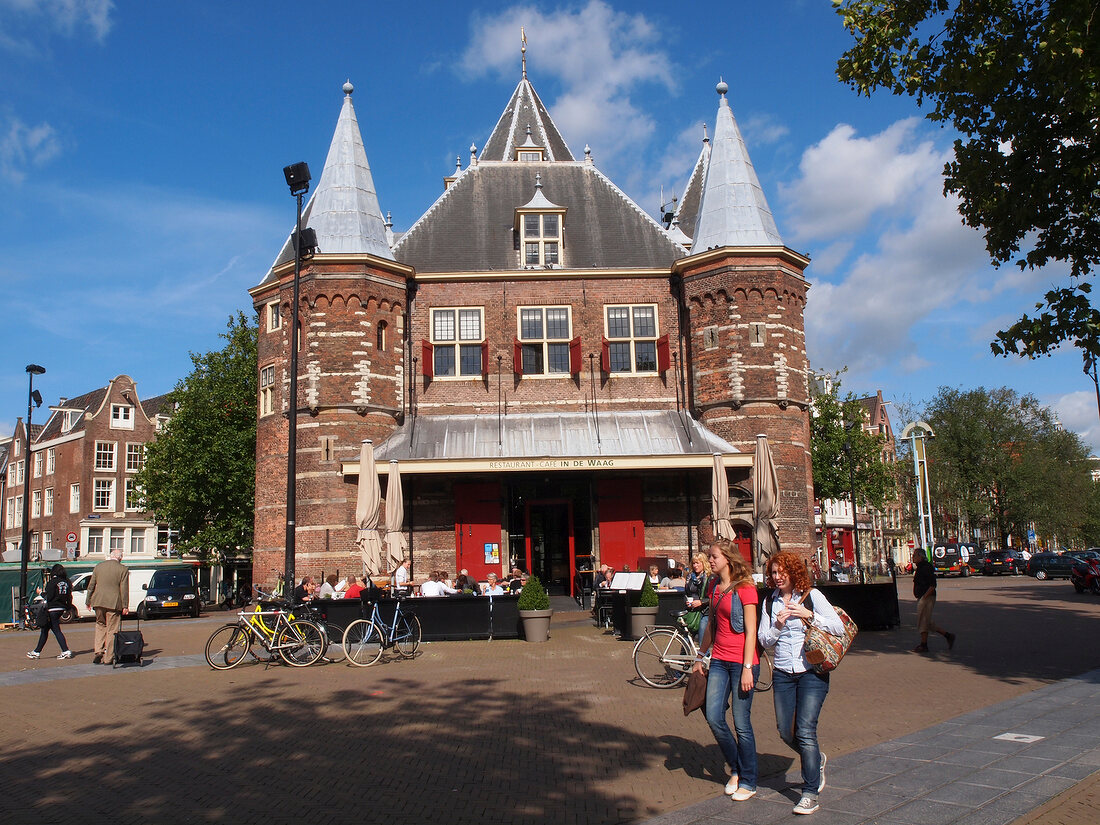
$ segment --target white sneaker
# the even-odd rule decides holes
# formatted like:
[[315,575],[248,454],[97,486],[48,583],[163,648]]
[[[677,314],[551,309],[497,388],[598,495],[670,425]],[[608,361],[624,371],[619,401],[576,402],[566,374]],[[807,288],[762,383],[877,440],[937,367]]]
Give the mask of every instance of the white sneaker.
[[792,813],[800,815],[807,815],[815,813],[819,810],[819,805],[816,799],[805,796],[803,796],[793,808]]
[[736,774],[732,774],[728,782],[726,783],[724,791],[726,795],[732,796],[738,790],[739,776]]
[[35,660],[40,658],[40,653],[37,651],[30,651],[26,653],[27,658],[31,659],[35,659]]
[[824,752],[820,752],[821,762],[819,772],[819,778],[818,793],[825,789],[826,785],[826,777],[825,772],[827,757]]
[[60,660],[67,659],[73,659],[73,654],[71,650],[66,650],[59,654],[56,658]]
[[737,802],[745,801],[755,796],[757,792],[756,789],[738,788],[731,796],[731,800]]

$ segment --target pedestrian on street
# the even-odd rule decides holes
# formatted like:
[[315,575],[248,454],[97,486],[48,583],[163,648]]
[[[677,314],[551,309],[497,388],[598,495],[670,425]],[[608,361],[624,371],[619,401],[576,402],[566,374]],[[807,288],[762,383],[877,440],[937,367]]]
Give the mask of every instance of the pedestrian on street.
[[956,639],[956,635],[935,624],[933,620],[933,611],[936,601],[937,590],[935,570],[930,562],[928,562],[924,550],[918,549],[913,552],[914,573],[913,582],[914,596],[917,600],[917,622],[921,640],[912,652],[922,653],[928,652],[928,635],[931,630],[945,637],[949,650],[953,648]]
[[[711,619],[701,646],[701,655],[712,649],[704,709],[706,719],[730,769],[731,775],[724,792],[735,802],[745,801],[756,795],[758,767],[755,739],[751,721],[751,707],[759,666],[756,641],[758,618],[758,598],[751,572],[738,550],[727,539],[718,539],[711,545],[708,557],[713,576],[709,594]],[[731,705],[736,737],[729,727],[725,713]],[[692,668],[702,670],[702,655]]]
[[27,658],[38,659],[47,641],[51,629],[61,649],[58,659],[71,659],[73,655],[60,628],[60,618],[64,610],[72,608],[72,587],[64,567],[60,564],[55,564],[51,570],[51,576],[45,588],[44,596],[47,608],[48,623],[43,624],[37,646],[33,651],[27,653]]
[[765,648],[774,648],[772,689],[777,727],[781,739],[800,755],[802,780],[801,797],[792,810],[794,814],[809,815],[819,810],[818,796],[826,785],[825,773],[826,755],[821,752],[817,737],[817,724],[823,704],[829,690],[829,673],[817,673],[805,658],[803,649],[807,626],[812,625],[834,635],[843,635],[844,627],[836,611],[820,591],[812,588],[806,566],[801,557],[789,552],[781,552],[770,557],[767,566],[767,583],[776,589],[766,599],[760,622],[759,640]]
[[120,548],[111,550],[109,558],[96,566],[89,580],[87,591],[87,605],[95,611],[95,628],[93,664],[113,664],[115,637],[121,626],[121,617],[129,613],[129,569],[120,562],[124,552]]

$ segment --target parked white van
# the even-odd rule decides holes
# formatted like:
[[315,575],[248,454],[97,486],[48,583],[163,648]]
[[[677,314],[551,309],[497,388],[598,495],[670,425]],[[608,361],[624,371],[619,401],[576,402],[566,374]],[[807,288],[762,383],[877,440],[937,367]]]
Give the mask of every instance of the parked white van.
[[[152,578],[155,568],[138,568],[130,567],[129,572],[129,601],[128,608],[131,613],[135,613],[147,595],[145,591]],[[94,618],[94,611],[87,606],[87,589],[92,573],[88,571],[77,574],[72,579],[72,589],[73,603],[79,619]]]

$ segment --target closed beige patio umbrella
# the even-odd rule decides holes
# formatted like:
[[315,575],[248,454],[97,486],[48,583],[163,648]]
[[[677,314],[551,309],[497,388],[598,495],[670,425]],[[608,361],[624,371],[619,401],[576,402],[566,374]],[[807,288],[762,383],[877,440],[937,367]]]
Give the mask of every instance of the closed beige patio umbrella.
[[379,514],[381,499],[380,486],[376,468],[372,441],[368,439],[362,441],[360,460],[360,467],[356,505],[356,521],[358,532],[356,543],[360,550],[365,574],[372,576],[384,575],[382,553],[382,542],[378,532]]
[[732,541],[736,538],[730,520],[729,497],[728,481],[725,470],[723,459],[721,453],[713,453],[712,491],[712,513],[713,529],[716,538],[724,538]]
[[753,466],[753,485],[754,564],[756,572],[765,572],[768,558],[780,550],[777,528],[775,519],[780,513],[778,478],[768,440],[766,434],[757,434]]
[[404,559],[408,545],[403,532],[403,513],[404,509],[403,492],[398,462],[392,459],[389,464],[388,484],[385,511],[385,523],[386,527],[385,544],[389,558],[389,568],[394,569]]

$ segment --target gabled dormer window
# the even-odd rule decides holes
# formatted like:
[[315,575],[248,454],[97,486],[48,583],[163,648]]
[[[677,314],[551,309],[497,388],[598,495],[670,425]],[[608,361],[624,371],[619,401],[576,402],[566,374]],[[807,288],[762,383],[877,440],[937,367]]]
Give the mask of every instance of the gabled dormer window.
[[520,162],[539,162],[545,160],[545,155],[544,148],[536,144],[532,136],[532,131],[529,124],[526,130],[526,138],[523,144],[516,147],[515,152],[515,159]]
[[552,203],[542,192],[541,174],[535,174],[536,190],[533,198],[526,204],[516,209],[514,230],[516,237],[516,247],[519,251],[521,268],[553,268],[561,266],[563,262],[565,208]]

